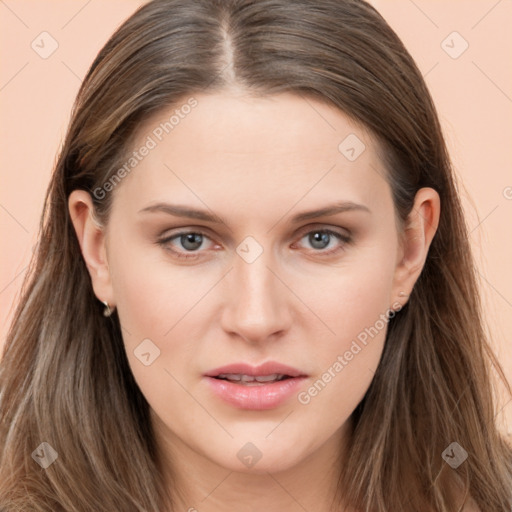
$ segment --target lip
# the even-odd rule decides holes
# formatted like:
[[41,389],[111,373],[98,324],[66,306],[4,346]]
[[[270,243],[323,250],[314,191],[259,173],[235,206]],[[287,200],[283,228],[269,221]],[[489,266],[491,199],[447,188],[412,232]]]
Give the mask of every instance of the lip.
[[215,377],[221,374],[243,374],[251,376],[265,376],[273,374],[283,374],[292,377],[308,376],[299,370],[290,366],[273,361],[269,361],[262,364],[255,366],[245,363],[236,363],[223,366],[212,370],[205,373],[205,376],[211,377]]
[[[204,377],[214,395],[236,408],[250,410],[266,410],[278,407],[284,403],[293,395],[297,393],[299,388],[308,376],[297,369],[274,361],[270,361],[257,366],[253,366],[246,363],[237,363],[219,367],[206,373]],[[265,376],[275,374],[284,374],[290,378],[270,383],[249,386],[215,378],[220,374],[230,374],[243,374],[253,376]]]

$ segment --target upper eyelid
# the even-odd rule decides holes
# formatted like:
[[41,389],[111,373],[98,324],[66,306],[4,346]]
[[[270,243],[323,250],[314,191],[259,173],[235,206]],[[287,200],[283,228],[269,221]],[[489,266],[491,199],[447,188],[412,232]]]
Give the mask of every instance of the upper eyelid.
[[[162,235],[158,236],[161,238],[170,238],[181,234],[198,233],[211,237],[209,228],[201,226],[191,226],[189,227],[183,227],[171,228],[164,230]],[[351,231],[348,227],[336,226],[324,223],[312,223],[295,230],[295,237],[297,234],[306,233],[316,230],[320,231],[323,230],[333,230],[331,231],[341,230],[350,235]],[[175,232],[172,234],[164,234],[171,231]]]
[[347,236],[351,236],[351,232],[348,228],[339,226],[334,226],[326,224],[318,223],[314,223],[303,227],[297,230],[298,234],[306,233],[306,234],[312,231],[330,231],[339,232],[339,230],[346,232]]

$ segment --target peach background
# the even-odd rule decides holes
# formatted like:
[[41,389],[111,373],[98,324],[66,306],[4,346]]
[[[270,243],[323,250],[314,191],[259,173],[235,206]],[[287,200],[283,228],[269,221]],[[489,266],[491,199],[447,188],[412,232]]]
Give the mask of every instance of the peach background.
[[[508,35],[512,14],[512,2],[491,0],[474,0],[467,2],[452,0],[374,0],[373,3],[402,39],[425,76],[437,106],[458,176],[480,274],[487,321],[493,337],[493,346],[512,381],[512,347],[510,334],[512,327],[512,114],[512,38]],[[1,345],[4,339],[36,236],[45,193],[56,154],[65,133],[72,103],[89,65],[115,28],[143,2],[134,0],[85,0],[78,2],[67,0],[6,0],[0,3],[0,43],[3,50],[0,78],[0,110],[3,121],[0,127],[1,182],[0,197],[0,234],[3,241],[0,270]],[[44,30],[58,42],[58,49],[46,59],[41,58],[30,46]],[[508,396],[502,399],[498,419],[504,430],[512,431],[512,402]],[[452,58],[445,50],[455,55],[464,47],[464,39],[470,45],[458,58]],[[446,38],[456,30],[460,35]]]

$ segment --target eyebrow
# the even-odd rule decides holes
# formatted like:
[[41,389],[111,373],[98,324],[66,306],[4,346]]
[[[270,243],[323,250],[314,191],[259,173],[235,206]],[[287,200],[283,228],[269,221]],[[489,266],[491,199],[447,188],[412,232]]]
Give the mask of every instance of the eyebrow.
[[[190,218],[218,224],[225,224],[224,220],[219,216],[204,210],[195,209],[190,207],[181,205],[160,202],[141,209],[138,213],[146,213],[163,212],[178,217]],[[351,211],[360,211],[370,213],[372,212],[367,206],[350,201],[342,201],[337,203],[323,207],[319,209],[302,212],[292,217],[291,222],[296,223],[306,220],[327,216],[331,216],[340,213]]]

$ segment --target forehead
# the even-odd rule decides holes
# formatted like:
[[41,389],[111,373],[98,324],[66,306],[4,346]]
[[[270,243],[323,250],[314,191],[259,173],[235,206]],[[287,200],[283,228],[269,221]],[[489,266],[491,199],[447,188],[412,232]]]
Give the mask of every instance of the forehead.
[[129,189],[126,194],[135,193],[140,200],[159,199],[164,200],[167,193],[183,194],[197,203],[198,197],[215,195],[229,200],[229,190],[248,199],[262,195],[271,196],[277,200],[285,196],[291,201],[307,194],[313,197],[319,194],[352,194],[354,200],[374,202],[387,184],[383,178],[384,170],[376,152],[377,146],[370,133],[337,108],[314,99],[288,93],[261,98],[239,93],[228,92],[215,94],[195,94],[192,102],[189,97],[147,120],[138,130],[130,150],[137,151],[150,146],[123,181],[123,188]]
[[[369,134],[363,134],[364,129],[335,107],[311,98],[289,93],[263,97],[255,97],[241,93],[226,92],[215,94],[204,94],[194,95],[195,106],[188,108],[186,98],[166,111],[161,112],[145,123],[140,131],[140,135],[152,133],[158,138],[167,139],[170,134],[177,145],[190,135],[190,131],[194,131],[197,147],[202,153],[209,152],[235,153],[240,151],[261,156],[261,150],[276,152],[297,152],[301,149],[303,154],[312,149],[330,150],[331,155],[337,155],[338,139],[351,133],[359,132],[361,136],[368,138]],[[171,121],[172,129],[167,125],[168,134],[165,130],[165,121]],[[159,126],[165,132],[159,137]]]

